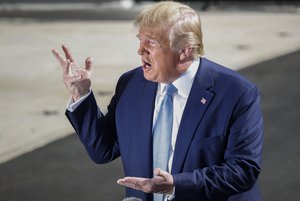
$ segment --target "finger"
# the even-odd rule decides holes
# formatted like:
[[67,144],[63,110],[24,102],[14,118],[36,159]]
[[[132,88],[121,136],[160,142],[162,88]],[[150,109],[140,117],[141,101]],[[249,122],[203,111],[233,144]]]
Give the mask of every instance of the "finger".
[[94,58],[90,57],[88,57],[85,62],[85,68],[87,71],[91,71],[92,66]]
[[117,184],[123,185],[122,184],[124,183],[123,179],[119,179],[117,180]]
[[135,189],[139,190],[138,189],[137,183],[134,183],[128,182],[124,179],[120,179],[116,182],[120,185],[124,185],[123,186]]
[[53,49],[52,48],[52,52],[53,54],[59,62],[62,67],[65,68],[66,64],[66,61],[63,57],[57,50]]
[[62,48],[65,54],[65,57],[71,61],[71,62],[75,62],[74,61],[73,57],[69,49],[66,45],[62,45]]
[[160,182],[164,182],[169,183],[173,185],[174,184],[174,180],[172,175],[166,171],[162,170],[158,168],[157,173],[157,177],[159,177],[158,179],[162,181]]
[[155,168],[154,171],[154,176],[158,176],[156,175],[160,174],[161,171],[163,171],[159,168]]
[[71,73],[71,75],[81,74],[83,77],[87,77],[87,73],[85,69],[84,71],[84,69],[80,67],[80,65],[74,62],[71,62],[69,66],[69,70]]
[[141,190],[145,184],[144,180],[145,181],[147,180],[146,178],[134,177],[126,177],[117,181],[119,184],[124,185],[128,187]]
[[72,73],[71,75],[69,70],[70,68],[70,64],[71,64],[69,60],[66,60],[65,65],[61,68],[63,68],[63,75],[66,76],[64,75],[72,76]]
[[159,168],[157,168],[154,170],[155,174],[155,175],[160,176],[166,178],[170,175],[168,172],[164,171]]
[[117,183],[124,186],[135,189],[136,190],[140,190],[144,192],[149,193],[157,192],[158,191],[154,191],[153,186],[152,179],[147,178],[133,177],[126,177],[122,179],[119,179],[117,182]]
[[137,177],[126,177],[122,179],[124,183],[137,183],[142,181],[146,179],[145,178]]

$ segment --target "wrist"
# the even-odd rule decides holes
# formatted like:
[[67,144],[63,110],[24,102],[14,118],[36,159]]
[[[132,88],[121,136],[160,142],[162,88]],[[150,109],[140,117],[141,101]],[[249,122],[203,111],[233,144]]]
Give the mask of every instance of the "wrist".
[[82,96],[78,95],[72,95],[72,99],[74,103],[75,102],[79,100]]
[[85,93],[80,93],[72,95],[72,98],[74,102],[78,101],[79,100],[83,97],[87,95],[90,91],[91,90],[84,92]]

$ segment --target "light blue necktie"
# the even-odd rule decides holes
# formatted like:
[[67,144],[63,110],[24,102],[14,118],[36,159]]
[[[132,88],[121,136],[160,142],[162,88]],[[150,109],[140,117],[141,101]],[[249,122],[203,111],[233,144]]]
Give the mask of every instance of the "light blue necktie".
[[[155,124],[153,131],[153,168],[159,168],[165,171],[167,171],[168,162],[171,145],[171,141],[173,122],[173,93],[177,90],[175,86],[169,83],[166,87],[166,93],[162,101],[161,105]],[[154,201],[163,201],[163,194],[154,194]]]

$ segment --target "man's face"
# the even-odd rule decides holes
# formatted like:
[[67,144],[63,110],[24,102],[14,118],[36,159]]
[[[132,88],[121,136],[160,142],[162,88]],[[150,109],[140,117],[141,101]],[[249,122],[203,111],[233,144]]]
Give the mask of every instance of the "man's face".
[[142,67],[145,79],[155,82],[168,83],[172,82],[181,74],[177,68],[179,60],[179,54],[171,49],[170,44],[169,38],[166,31],[162,31],[161,29],[148,29],[140,28],[139,33],[136,35],[140,42],[140,47],[139,45],[138,53],[141,57],[142,63]]

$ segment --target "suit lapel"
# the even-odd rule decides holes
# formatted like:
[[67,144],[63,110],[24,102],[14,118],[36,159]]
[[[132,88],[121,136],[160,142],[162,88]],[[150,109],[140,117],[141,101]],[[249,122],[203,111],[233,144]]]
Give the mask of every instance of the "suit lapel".
[[152,157],[153,159],[152,142],[152,132],[153,116],[155,104],[155,100],[157,88],[157,83],[152,82],[148,81],[145,80],[140,86],[140,91],[141,97],[140,101],[143,101],[140,103],[136,103],[141,106],[140,107],[138,113],[141,113],[137,115],[140,118],[135,120],[136,127],[140,128],[138,133],[137,134],[136,138],[140,138],[136,141],[139,142],[145,142],[140,144],[142,145],[139,150],[138,150],[141,155],[141,153],[146,154],[140,158],[144,159],[143,163],[146,163],[141,167],[145,167],[144,171],[147,172],[145,176],[150,177],[154,176],[153,175],[153,171],[152,167],[153,162]]
[[153,116],[155,104],[155,100],[157,88],[157,83],[152,82],[148,81],[146,81],[142,83],[140,87],[140,91],[142,104],[141,103],[137,103],[140,105],[140,110],[141,114],[137,116],[141,117],[141,122],[142,124],[137,126],[141,126],[144,129],[145,133],[149,133],[150,131],[150,135],[152,138],[152,130]]
[[207,63],[207,60],[202,58],[200,62],[198,71],[193,84],[185,107],[182,118],[179,128],[176,142],[173,161],[172,168],[172,173],[179,173],[181,170],[184,163],[187,152],[196,130],[199,125],[202,118],[206,110],[215,95],[207,89],[214,85],[212,75]]

